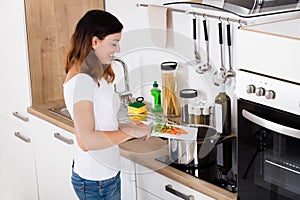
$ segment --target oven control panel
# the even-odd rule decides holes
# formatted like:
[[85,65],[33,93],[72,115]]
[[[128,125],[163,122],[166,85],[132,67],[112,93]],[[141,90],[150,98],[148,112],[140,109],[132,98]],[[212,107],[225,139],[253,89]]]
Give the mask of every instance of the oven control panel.
[[269,77],[249,72],[248,71],[238,70],[236,76],[236,94],[238,98],[240,98],[272,107],[295,114],[300,115],[300,84],[288,82],[274,78]]
[[255,85],[251,84],[250,84],[246,86],[246,92],[249,94],[254,93],[252,94],[256,94],[256,96],[265,96],[266,99],[275,99],[275,92],[272,90],[266,90],[265,88],[261,87],[255,87]]

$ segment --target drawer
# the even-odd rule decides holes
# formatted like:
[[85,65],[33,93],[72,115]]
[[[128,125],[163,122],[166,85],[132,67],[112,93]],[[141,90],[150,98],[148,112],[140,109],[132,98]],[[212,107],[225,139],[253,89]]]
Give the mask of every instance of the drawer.
[[145,190],[138,187],[137,188],[137,200],[161,200],[161,198],[159,198],[156,196],[152,194],[147,191],[145,191]]
[[194,190],[177,182],[162,175],[142,166],[138,164],[136,164],[136,169],[137,187],[138,187],[162,199],[167,199],[165,200],[174,199],[180,199],[201,200],[213,200],[213,198],[201,193]]

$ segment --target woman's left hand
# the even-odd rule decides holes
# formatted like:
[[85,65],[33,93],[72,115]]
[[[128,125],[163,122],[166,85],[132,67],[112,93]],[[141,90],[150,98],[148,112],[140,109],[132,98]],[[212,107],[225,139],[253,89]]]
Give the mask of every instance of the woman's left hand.
[[152,123],[141,122],[137,121],[132,121],[125,123],[121,123],[119,124],[119,128],[125,133],[131,136],[131,137],[138,138],[144,138],[144,140],[148,139],[152,131],[153,127]]

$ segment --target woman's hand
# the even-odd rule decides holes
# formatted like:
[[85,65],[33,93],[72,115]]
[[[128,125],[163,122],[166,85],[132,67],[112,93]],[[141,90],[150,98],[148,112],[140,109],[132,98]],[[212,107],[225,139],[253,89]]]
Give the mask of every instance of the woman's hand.
[[129,121],[131,122],[124,123],[120,123],[119,126],[120,130],[121,130],[125,133],[134,138],[141,138],[148,139],[152,131],[153,125],[152,127],[152,123],[151,123],[147,125],[145,123],[136,121]]

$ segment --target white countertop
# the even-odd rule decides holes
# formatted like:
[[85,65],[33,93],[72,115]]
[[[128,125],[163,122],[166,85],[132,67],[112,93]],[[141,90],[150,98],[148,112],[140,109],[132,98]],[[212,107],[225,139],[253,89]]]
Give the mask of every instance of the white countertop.
[[292,19],[274,22],[267,23],[256,25],[249,26],[242,28],[245,30],[247,30],[267,34],[294,39],[300,40],[300,18],[296,18],[298,19]]

